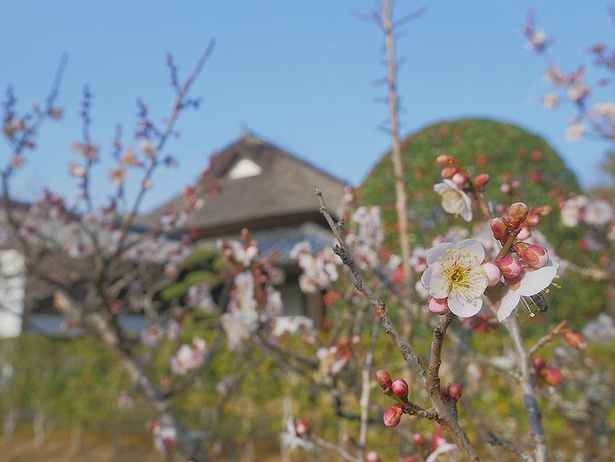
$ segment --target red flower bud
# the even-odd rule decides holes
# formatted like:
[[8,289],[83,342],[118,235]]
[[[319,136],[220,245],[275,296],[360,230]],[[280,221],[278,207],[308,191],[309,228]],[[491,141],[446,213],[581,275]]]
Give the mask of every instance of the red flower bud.
[[442,299],[437,299],[430,297],[428,304],[428,309],[433,313],[438,315],[442,315],[446,314],[449,310],[447,300],[446,298]]
[[482,173],[477,176],[474,180],[474,185],[476,188],[481,189],[485,187],[488,182],[490,178],[490,176],[486,173]]
[[297,435],[298,436],[309,435],[309,434],[311,430],[311,426],[309,422],[305,419],[301,418],[295,422],[295,431]]
[[462,395],[462,388],[461,384],[457,383],[453,383],[448,386],[448,390],[450,398],[454,401],[456,402],[460,400]]
[[521,251],[521,256],[526,264],[533,268],[542,268],[547,264],[549,260],[549,256],[547,251],[543,247],[536,245],[529,245]]
[[537,371],[541,371],[547,364],[546,360],[540,357],[536,357],[532,360],[532,364],[533,368]]
[[586,340],[582,334],[574,332],[569,329],[565,329],[560,332],[564,337],[564,338],[570,346],[578,350],[584,350],[587,346]]
[[392,385],[392,381],[390,375],[387,371],[383,370],[378,370],[376,373],[376,380],[383,390],[384,393],[388,394],[390,391]]
[[394,380],[391,388],[394,394],[400,398],[406,398],[408,397],[409,389],[408,383],[404,380],[399,378],[395,380]]
[[453,175],[452,180],[457,186],[462,187],[470,180],[470,178],[468,174],[460,172],[458,172]]
[[458,161],[454,157],[447,154],[439,154],[441,155],[437,156],[436,161],[439,166],[445,167],[447,166],[456,164]]
[[517,202],[512,204],[509,208],[509,222],[513,228],[517,229],[522,222],[527,218],[529,211],[529,207],[525,203],[521,202]]
[[509,233],[508,224],[506,220],[500,217],[492,220],[490,224],[492,232],[494,236],[498,241],[503,242],[508,238]]
[[502,274],[506,279],[512,279],[516,277],[520,274],[521,270],[521,265],[519,261],[515,258],[510,255],[506,255],[501,259],[495,262]]
[[414,442],[419,448],[423,448],[425,445],[426,440],[423,434],[417,432],[412,435],[412,438]]
[[563,380],[561,372],[558,368],[554,367],[544,368],[541,372],[541,376],[548,385],[554,386],[558,386],[562,384]]
[[442,178],[446,179],[450,179],[451,178],[458,172],[458,168],[454,167],[446,167],[442,169],[441,174]]
[[394,406],[386,410],[383,416],[383,421],[386,427],[394,427],[399,425],[403,411],[403,407],[399,404],[395,404]]

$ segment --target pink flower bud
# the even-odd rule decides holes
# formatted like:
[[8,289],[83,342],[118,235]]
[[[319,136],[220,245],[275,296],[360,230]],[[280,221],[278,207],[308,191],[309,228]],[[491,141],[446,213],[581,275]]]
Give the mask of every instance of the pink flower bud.
[[512,204],[509,208],[509,221],[511,225],[515,229],[519,227],[522,222],[527,218],[529,211],[529,207],[525,203],[521,202],[517,202]]
[[376,373],[376,380],[383,390],[384,393],[388,394],[390,391],[392,385],[392,381],[390,375],[387,371],[383,370],[378,370]]
[[492,220],[490,226],[494,236],[497,240],[501,242],[506,241],[509,235],[508,224],[506,220],[500,217]]
[[470,180],[469,176],[465,173],[458,172],[453,175],[452,180],[457,186],[462,187]]
[[431,448],[432,452],[436,450],[438,447],[447,442],[446,438],[440,433],[435,433],[432,437],[431,444]]
[[447,154],[439,154],[441,155],[437,156],[436,161],[439,166],[445,167],[447,166],[456,164],[458,162],[454,157]]
[[516,277],[520,274],[521,270],[521,264],[517,259],[510,255],[506,255],[501,259],[495,262],[499,268],[503,277],[504,276],[507,279],[512,279]]
[[307,420],[302,418],[296,420],[295,427],[295,431],[297,435],[298,436],[309,435],[309,434],[311,430],[311,426]]
[[380,462],[381,460],[380,456],[379,456],[378,452],[374,451],[369,451],[366,455],[366,462]]
[[453,383],[448,386],[448,390],[450,398],[454,401],[456,402],[460,400],[462,395],[462,388],[461,384],[457,383]]
[[521,256],[527,265],[533,268],[542,268],[547,264],[549,260],[549,256],[547,251],[543,247],[536,245],[529,245],[521,251]]
[[391,388],[394,394],[400,398],[406,398],[408,397],[409,389],[408,383],[403,379],[397,378],[399,379],[394,380]]
[[484,188],[490,179],[490,176],[486,173],[482,173],[477,176],[474,180],[474,186],[479,189],[480,189]]
[[542,370],[547,364],[546,360],[540,357],[535,357],[532,361],[532,365],[534,369],[538,372]]
[[403,462],[418,462],[418,460],[415,456],[408,454],[407,454],[403,456],[402,461]]
[[558,368],[554,367],[544,368],[541,372],[541,376],[548,385],[554,386],[558,386],[562,384],[563,380],[561,372]]
[[539,207],[533,210],[536,215],[542,216],[546,216],[551,214],[552,212],[552,207],[548,205],[546,205],[544,206]]
[[586,349],[587,345],[586,339],[579,333],[574,332],[569,329],[565,329],[560,332],[564,337],[564,338],[570,346],[578,350],[582,350]]
[[496,285],[499,281],[501,277],[501,272],[498,266],[494,262],[489,261],[482,264],[482,267],[487,277],[489,287]]
[[386,427],[394,427],[399,425],[403,411],[403,407],[399,404],[395,404],[394,406],[386,410],[383,416],[383,421]]
[[432,297],[428,301],[428,309],[433,313],[438,315],[442,315],[446,314],[449,310],[447,300],[446,298],[442,299],[436,299]]
[[419,448],[423,448],[425,445],[426,440],[423,434],[417,432],[412,435],[412,438],[414,442]]
[[451,178],[458,172],[458,168],[454,167],[446,167],[442,169],[441,174],[442,178],[446,179],[450,179]]

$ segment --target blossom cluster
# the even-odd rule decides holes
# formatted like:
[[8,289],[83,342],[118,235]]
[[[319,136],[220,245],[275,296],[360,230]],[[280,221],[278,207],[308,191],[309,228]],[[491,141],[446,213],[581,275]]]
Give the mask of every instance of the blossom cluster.
[[186,344],[182,344],[175,356],[171,358],[171,367],[173,374],[180,376],[184,376],[190,371],[196,369],[202,365],[207,351],[205,341],[202,339],[195,337],[193,340],[191,345]]
[[502,321],[509,317],[515,308],[520,304],[533,316],[535,311],[546,311],[546,305],[541,294],[552,282],[556,275],[558,264],[551,260],[546,249],[538,245],[529,243],[518,239],[522,232],[527,229],[526,221],[531,212],[523,202],[510,205],[507,215],[494,219],[491,223],[491,228],[494,238],[501,243],[502,248],[494,260],[485,262],[485,249],[478,240],[468,239],[456,244],[444,242],[432,248],[427,255],[427,268],[422,275],[421,282],[431,297],[428,301],[428,307],[434,314],[443,314],[449,311],[460,317],[470,317],[479,313],[483,306],[483,296],[486,292],[493,301],[500,304],[497,313],[498,320]]
[[444,182],[434,185],[434,191],[441,196],[442,203],[442,207],[446,212],[459,217],[469,222],[473,219],[472,203],[472,199],[482,192],[485,188],[490,179],[489,175],[485,173],[480,173],[473,178],[463,164],[456,158],[448,154],[440,154],[436,159],[437,164],[442,167],[441,174]]
[[333,282],[337,281],[339,276],[337,266],[339,260],[333,252],[331,248],[327,247],[313,255],[310,243],[307,241],[302,241],[294,246],[289,254],[290,258],[298,260],[298,264],[302,271],[302,273],[299,278],[300,289],[306,293],[317,293],[330,287]]
[[[581,66],[568,74],[555,64],[547,52],[553,41],[543,30],[537,30],[534,23],[534,15],[530,12],[526,23],[521,32],[528,40],[527,47],[545,58],[548,65],[545,77],[554,90],[544,96],[543,103],[546,108],[553,109],[564,102],[568,102],[575,106],[578,114],[571,118],[571,122],[564,132],[567,141],[574,142],[589,134],[611,140],[615,134],[615,101],[598,101],[590,105],[588,101],[593,92],[587,82],[588,72],[586,66]],[[608,77],[597,79],[595,86],[599,88],[609,83],[611,71],[615,66],[615,53],[609,50],[605,44],[596,44],[588,48],[595,58],[593,63],[594,69],[604,69],[607,73]]]
[[608,226],[608,234],[610,240],[615,240],[615,209],[611,203],[605,199],[590,200],[587,196],[581,195],[575,195],[560,204],[560,216],[562,224],[567,227],[576,227],[582,222],[595,227],[601,227]]

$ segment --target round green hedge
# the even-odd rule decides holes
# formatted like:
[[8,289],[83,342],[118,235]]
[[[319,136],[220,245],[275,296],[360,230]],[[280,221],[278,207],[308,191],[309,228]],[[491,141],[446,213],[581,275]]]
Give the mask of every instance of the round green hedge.
[[[486,119],[462,119],[433,124],[406,138],[402,143],[405,178],[409,201],[408,212],[414,245],[427,245],[429,237],[445,232],[453,225],[469,227],[464,221],[447,214],[440,208],[440,198],[433,190],[433,185],[441,181],[440,170],[435,161],[437,156],[444,153],[454,156],[464,164],[471,174],[484,172],[489,174],[491,179],[487,192],[489,198],[498,203],[507,204],[514,200],[522,200],[532,207],[548,204],[556,208],[558,199],[563,193],[580,189],[574,173],[569,169],[551,146],[542,138],[517,125]],[[367,205],[381,205],[390,243],[394,245],[396,216],[392,160],[389,152],[376,165],[368,175],[360,189],[359,196],[361,203]],[[500,184],[517,179],[521,183],[517,193],[513,199],[500,191]],[[540,228],[549,236],[566,232],[552,217]]]

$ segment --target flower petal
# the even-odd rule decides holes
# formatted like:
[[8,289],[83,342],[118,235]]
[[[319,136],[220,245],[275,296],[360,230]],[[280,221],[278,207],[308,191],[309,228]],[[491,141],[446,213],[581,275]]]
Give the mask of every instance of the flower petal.
[[524,271],[517,291],[521,296],[529,296],[537,294],[548,287],[555,277],[557,272],[555,266],[544,266],[546,267],[531,271]]
[[431,273],[431,277],[429,281],[429,286],[428,288],[431,295],[435,298],[446,298],[449,294],[449,282],[444,276],[439,267],[435,267]]
[[455,247],[455,244],[449,242],[445,242],[436,246],[429,250],[427,254],[426,261],[427,265],[429,266],[437,262],[441,258],[446,260],[447,254],[447,250]]
[[448,298],[448,305],[451,312],[457,316],[463,318],[471,317],[477,314],[482,309],[483,303],[482,295],[475,298],[467,298],[458,293],[450,294]]
[[497,313],[497,317],[499,322],[501,322],[508,318],[519,303],[520,299],[520,294],[516,291],[508,290],[506,294],[502,298]]
[[467,261],[472,263],[472,266],[480,265],[484,260],[485,256],[485,252],[484,248],[480,242],[476,240],[472,239],[466,239],[468,240],[461,241],[458,245],[468,250],[468,254],[465,258]]

